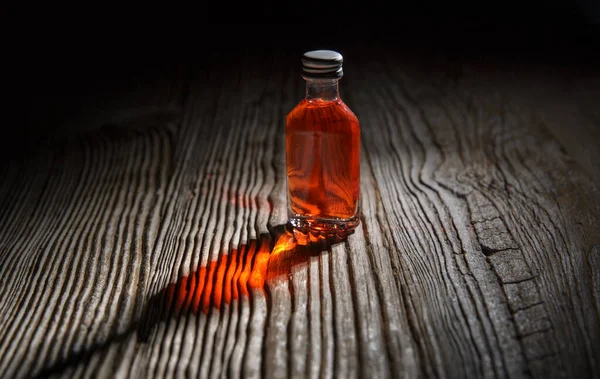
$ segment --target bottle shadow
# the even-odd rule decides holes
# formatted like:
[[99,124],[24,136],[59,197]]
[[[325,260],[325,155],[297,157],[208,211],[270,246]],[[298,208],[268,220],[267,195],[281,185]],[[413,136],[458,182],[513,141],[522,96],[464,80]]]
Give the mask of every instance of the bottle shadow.
[[343,235],[308,235],[300,232],[288,224],[273,227],[270,232],[260,235],[258,239],[250,241],[189,274],[170,284],[150,298],[145,308],[138,330],[138,341],[147,342],[158,323],[192,314],[197,315],[222,311],[225,306],[243,297],[249,297],[251,290],[268,297],[265,286],[279,280],[289,280],[293,267],[307,263],[311,257],[319,255],[324,251],[330,250],[333,245],[343,242],[353,231]]
[[96,354],[106,350],[112,345],[126,341],[136,334],[138,343],[147,343],[159,323],[193,314],[198,316],[212,312],[221,312],[226,305],[243,297],[249,297],[251,291],[256,291],[267,297],[268,293],[265,286],[278,280],[288,280],[294,266],[306,263],[311,257],[319,255],[336,244],[344,241],[352,232],[342,236],[314,236],[302,234],[288,224],[275,227],[268,233],[262,235],[256,240],[252,240],[191,273],[168,285],[149,299],[144,307],[141,317],[124,332],[110,336],[105,340],[73,353],[46,367],[36,374],[32,373],[32,378],[43,378],[61,373],[68,367],[86,362]]

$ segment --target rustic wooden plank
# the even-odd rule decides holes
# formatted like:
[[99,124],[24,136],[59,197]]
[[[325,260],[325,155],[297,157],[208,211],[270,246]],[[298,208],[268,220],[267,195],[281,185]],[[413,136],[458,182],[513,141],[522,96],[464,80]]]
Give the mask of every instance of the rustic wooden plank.
[[[454,98],[460,90],[452,91],[451,96],[443,96],[439,106],[433,102],[440,97],[438,90],[429,88],[409,77],[395,77],[397,83],[407,83],[400,87],[389,87],[400,91],[390,93],[413,118],[407,122],[415,123],[422,116],[428,127],[414,127],[414,134],[404,134],[402,138],[408,142],[405,151],[411,151],[411,144],[418,146],[424,142],[434,146],[424,148],[427,153],[435,152],[432,147],[441,148],[446,162],[434,162],[433,168],[442,163],[439,169],[432,172],[434,178],[440,173],[442,181],[427,182],[426,168],[422,168],[417,183],[424,182],[428,187],[435,188],[441,184],[460,198],[464,195],[475,236],[471,243],[478,249],[477,243],[501,284],[519,284],[529,280],[536,280],[536,285],[548,292],[538,300],[547,299],[549,307],[583,298],[575,313],[570,313],[569,322],[556,307],[550,312],[540,311],[521,318],[517,310],[508,319],[513,317],[519,342],[525,345],[527,338],[548,328],[559,335],[556,341],[550,337],[545,344],[546,352],[534,351],[539,355],[560,355],[559,351],[579,351],[580,355],[556,360],[552,367],[538,367],[555,373],[563,369],[572,376],[587,366],[587,370],[594,371],[597,349],[578,342],[583,338],[564,324],[580,319],[588,333],[595,335],[598,331],[585,287],[568,299],[553,301],[566,281],[576,281],[585,276],[576,272],[583,269],[582,239],[565,241],[566,235],[579,234],[576,220],[567,217],[583,214],[587,220],[596,219],[598,213],[597,202],[590,204],[589,212],[584,211],[587,204],[570,214],[561,213],[562,205],[557,196],[563,189],[565,173],[575,169],[561,151],[560,146],[540,129],[534,115],[527,114],[528,110],[500,97],[473,90],[464,93],[468,99],[462,101],[478,112],[469,111]],[[511,326],[502,319],[493,320],[507,311],[497,308],[489,314],[497,336],[489,335],[488,339],[496,339],[502,351],[505,345],[507,354],[515,353],[514,338],[506,338],[505,334],[512,334]],[[569,177],[588,193],[594,192],[592,182],[574,173]],[[520,369],[518,357],[508,356],[504,359],[505,369],[529,370],[525,361]],[[486,300],[487,306],[502,307],[502,297],[494,295],[495,299]],[[567,262],[575,262],[553,277],[554,267]],[[444,112],[456,117],[452,122],[440,122],[439,118]],[[523,346],[525,358],[530,361],[537,359]],[[455,173],[462,165],[459,158],[469,164],[464,171]],[[451,132],[463,140],[458,140],[449,134],[448,126],[457,125]],[[460,157],[461,153],[477,154],[475,157]],[[472,148],[458,148],[453,141],[459,146],[474,144]],[[534,240],[521,239],[517,241],[521,234]],[[540,150],[544,152],[543,160],[538,153]],[[491,123],[483,128],[479,123]],[[449,158],[456,158],[455,162],[448,162]],[[428,134],[417,135],[429,129]],[[561,334],[570,329],[570,335]],[[548,326],[549,322],[560,327]],[[548,237],[554,241],[544,242]],[[579,287],[566,286],[572,290]],[[544,374],[533,372],[534,376]],[[597,231],[592,234],[597,239]]]
[[[512,98],[518,83],[509,74],[465,71],[457,78],[449,65],[430,71],[393,56],[370,62],[349,58],[341,93],[363,124],[361,225],[346,241],[311,247],[297,246],[284,229],[286,210],[282,130],[284,116],[304,94],[295,59],[284,56],[244,60],[228,65],[207,66],[185,77],[185,84],[160,76],[158,91],[144,87],[94,113],[102,116],[76,118],[84,132],[44,147],[37,156],[13,163],[0,171],[0,377],[9,377],[257,377],[590,377],[599,367],[599,240],[600,197],[588,163],[564,148],[551,133],[544,102],[533,105],[523,92]],[[595,122],[586,109],[586,123]]]

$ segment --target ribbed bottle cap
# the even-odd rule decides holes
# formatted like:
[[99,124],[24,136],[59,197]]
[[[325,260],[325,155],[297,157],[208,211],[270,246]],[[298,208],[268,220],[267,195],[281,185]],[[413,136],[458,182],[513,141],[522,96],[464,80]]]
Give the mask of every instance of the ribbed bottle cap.
[[303,55],[302,62],[303,68],[302,75],[306,78],[319,78],[328,79],[341,78],[343,74],[342,66],[343,62],[343,58],[341,54],[337,52],[329,50],[316,50],[307,52]]

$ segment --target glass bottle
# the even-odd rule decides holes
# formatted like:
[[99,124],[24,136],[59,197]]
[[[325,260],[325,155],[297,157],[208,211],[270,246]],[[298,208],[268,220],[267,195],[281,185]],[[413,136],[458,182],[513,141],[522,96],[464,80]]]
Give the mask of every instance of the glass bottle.
[[318,236],[331,235],[342,236],[351,233],[359,224],[360,172],[360,127],[359,120],[341,98],[339,92],[339,82],[343,75],[342,65],[343,57],[338,52],[327,50],[306,51],[302,59],[302,76],[306,82],[305,97],[286,115],[286,153],[288,213],[290,223],[296,230]]

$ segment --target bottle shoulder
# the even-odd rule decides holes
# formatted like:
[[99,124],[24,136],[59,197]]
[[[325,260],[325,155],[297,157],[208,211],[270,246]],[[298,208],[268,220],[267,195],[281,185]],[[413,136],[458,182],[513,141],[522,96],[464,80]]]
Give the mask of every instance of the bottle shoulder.
[[359,120],[355,114],[340,97],[333,101],[311,100],[304,98],[286,115],[286,121],[288,124],[295,121],[304,120],[308,118],[331,122],[340,121],[348,121],[354,124],[359,124]]
[[351,118],[357,123],[359,123],[358,117],[356,115],[350,107],[344,102],[340,99],[341,104],[344,108],[345,113],[347,114],[349,118]]

